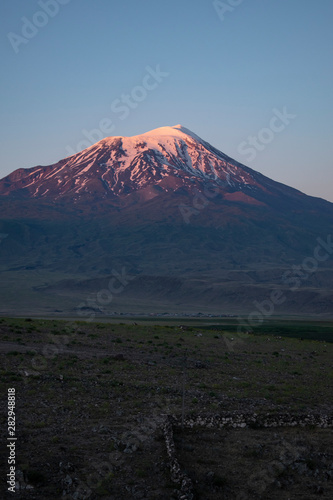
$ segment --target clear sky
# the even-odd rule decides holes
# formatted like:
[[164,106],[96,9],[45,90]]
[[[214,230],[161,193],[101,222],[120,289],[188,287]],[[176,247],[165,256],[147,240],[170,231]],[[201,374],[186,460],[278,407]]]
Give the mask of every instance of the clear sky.
[[0,178],[18,168],[51,164],[97,141],[101,136],[118,135],[132,136],[161,126],[181,124],[230,156],[272,178],[310,194],[333,201],[332,136],[332,94],[333,0],[327,0],[177,0],[8,0],[1,2],[0,11],[2,76],[1,81],[2,110],[0,127],[1,147]]

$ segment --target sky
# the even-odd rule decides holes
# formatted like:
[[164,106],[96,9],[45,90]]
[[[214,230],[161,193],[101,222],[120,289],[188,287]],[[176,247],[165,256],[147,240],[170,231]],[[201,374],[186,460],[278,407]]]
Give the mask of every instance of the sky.
[[310,194],[333,202],[332,135],[333,68],[332,61],[333,33],[333,0],[170,0],[163,2],[151,0],[3,0],[0,7],[1,58],[2,62],[0,137],[0,178],[16,169],[51,164],[91,145],[106,136],[130,136],[140,134],[161,126],[183,125],[229,156],[273,179]]

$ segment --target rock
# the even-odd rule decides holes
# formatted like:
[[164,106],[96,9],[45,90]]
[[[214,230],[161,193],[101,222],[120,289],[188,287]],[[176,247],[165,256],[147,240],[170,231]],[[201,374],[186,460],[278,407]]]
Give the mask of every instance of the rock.
[[146,493],[145,493],[144,489],[137,489],[135,486],[132,490],[132,498],[135,499],[141,499],[146,497]]
[[17,468],[16,475],[17,481],[19,481],[21,483],[25,483],[23,471],[22,471],[18,469]]
[[193,446],[188,444],[184,444],[183,447],[184,450],[187,451],[194,451],[194,447]]
[[64,480],[63,479],[64,484],[68,487],[72,485],[73,481],[71,477],[68,475],[67,474]]
[[296,463],[294,464],[294,468],[297,472],[298,474],[303,475],[308,469],[306,464],[301,462],[302,463]]
[[195,364],[195,368],[197,368],[202,369],[207,368],[207,365],[204,363],[200,361],[196,361]]
[[114,360],[121,361],[125,361],[125,358],[123,354],[116,354],[113,358]]
[[31,376],[35,377],[39,377],[41,375],[40,372],[32,370],[19,370],[19,372],[20,374],[25,376],[26,377],[31,377]]
[[138,447],[137,448],[136,444],[132,443],[131,444],[127,444],[126,448],[124,449],[124,453],[129,454],[133,453],[133,452],[137,451]]

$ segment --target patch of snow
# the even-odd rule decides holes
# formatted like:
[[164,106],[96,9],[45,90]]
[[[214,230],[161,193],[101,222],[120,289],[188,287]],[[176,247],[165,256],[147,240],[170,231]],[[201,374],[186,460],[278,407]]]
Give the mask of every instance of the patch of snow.
[[95,162],[93,161],[91,162],[84,168],[77,173],[74,177],[83,175],[85,173],[90,170],[90,169],[94,164]]

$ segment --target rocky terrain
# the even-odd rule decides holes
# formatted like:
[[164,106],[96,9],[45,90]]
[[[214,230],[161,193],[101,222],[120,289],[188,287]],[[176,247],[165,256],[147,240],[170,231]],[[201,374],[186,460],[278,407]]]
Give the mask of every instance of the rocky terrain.
[[[324,341],[294,339],[271,335],[238,334],[225,328],[210,330],[175,324],[126,324],[3,318],[0,323],[1,387],[4,395],[9,387],[16,388],[17,450],[17,499],[123,499],[131,498],[238,499],[302,499],[331,498],[333,490],[332,417],[332,344]],[[2,442],[6,440],[5,398],[2,402]],[[1,488],[5,499],[10,497],[2,478]],[[7,449],[1,448],[1,462],[6,463]]]

